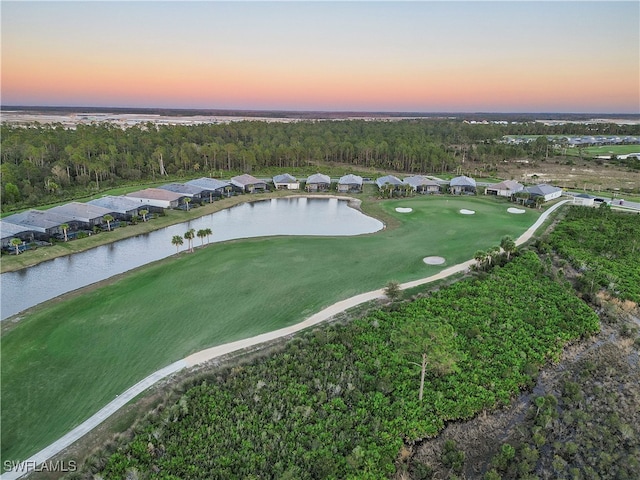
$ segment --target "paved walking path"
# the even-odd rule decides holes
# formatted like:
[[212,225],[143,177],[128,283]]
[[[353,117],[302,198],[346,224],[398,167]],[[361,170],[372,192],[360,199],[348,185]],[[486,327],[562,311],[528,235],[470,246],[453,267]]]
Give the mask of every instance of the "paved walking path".
[[[190,368],[227,354],[251,347],[295,333],[325,321],[337,314],[366,302],[385,297],[384,288],[354,296],[336,303],[313,315],[300,323],[264,334],[214,347],[197,352],[150,375],[126,391],[80,425],[50,445],[1,476],[0,480],[11,480],[18,479],[67,448],[141,393],[159,381],[185,368]],[[476,260],[470,260],[445,269],[438,273],[426,278],[402,284],[401,289],[411,288],[445,278],[454,274],[467,271]],[[554,205],[542,214],[534,224],[516,240],[516,245],[520,245],[529,240],[550,214],[569,200],[565,200]]]

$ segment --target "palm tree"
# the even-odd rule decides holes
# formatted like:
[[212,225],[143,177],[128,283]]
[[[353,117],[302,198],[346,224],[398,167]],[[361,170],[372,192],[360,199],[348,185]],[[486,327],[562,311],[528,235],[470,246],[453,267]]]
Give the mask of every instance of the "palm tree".
[[487,258],[486,256],[489,265],[491,265],[493,260],[497,255],[500,251],[500,247],[496,246],[494,246],[487,250]]
[[67,232],[69,228],[69,225],[66,223],[64,223],[60,225],[60,227],[63,231],[64,237],[64,241],[67,242],[68,240]]
[[487,252],[486,252],[482,250],[477,250],[474,255],[474,259],[476,260],[478,269],[482,269],[487,258]]
[[544,197],[540,196],[536,196],[535,199],[535,204],[538,209],[540,209],[542,205],[545,201]]
[[204,246],[204,237],[208,235],[204,229],[200,229],[197,231],[197,235],[200,239],[201,237],[202,246]]
[[192,245],[192,240],[194,239],[195,235],[195,231],[194,229],[190,229],[184,234],[184,238],[187,239],[189,245],[189,249],[192,253],[193,250]]
[[114,217],[109,214],[105,215],[104,214],[103,220],[107,222],[108,230],[109,232],[110,230],[110,222],[114,220]]
[[205,228],[204,231],[207,237],[207,242],[209,245],[209,236],[212,235],[212,230],[209,228]]
[[510,255],[516,251],[516,245],[513,239],[509,236],[504,236],[501,240],[500,246],[507,256],[507,260],[511,259],[510,258]]
[[149,212],[148,210],[144,209],[143,209],[139,211],[140,215],[142,215],[144,223],[145,222],[147,221],[146,216]]
[[186,206],[186,210],[189,211],[189,205],[191,201],[191,198],[187,197],[185,197],[184,200],[184,202]]
[[22,240],[21,240],[17,238],[12,238],[10,241],[10,245],[14,247],[15,247],[16,255],[20,254],[19,247],[23,243]]
[[180,236],[180,235],[174,235],[172,238],[171,243],[176,246],[177,252],[178,254],[179,252],[179,247],[184,244],[183,239],[184,238]]

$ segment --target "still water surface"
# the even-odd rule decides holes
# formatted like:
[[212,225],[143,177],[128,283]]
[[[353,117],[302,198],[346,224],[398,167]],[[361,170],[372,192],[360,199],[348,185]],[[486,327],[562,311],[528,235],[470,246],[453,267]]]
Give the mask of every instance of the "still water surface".
[[[372,233],[384,228],[382,223],[348,206],[347,201],[334,199],[292,198],[288,199],[275,199],[243,204],[193,220],[68,256],[59,258],[16,272],[5,273],[0,276],[1,296],[1,320],[5,319],[35,305],[63,294],[152,262],[176,254],[176,247],[171,244],[173,235],[183,235],[189,229],[198,229],[210,228],[213,232],[210,243],[242,238],[282,235],[344,236]],[[194,246],[200,246],[202,242],[197,236],[194,240]],[[186,239],[180,251],[187,249]]]

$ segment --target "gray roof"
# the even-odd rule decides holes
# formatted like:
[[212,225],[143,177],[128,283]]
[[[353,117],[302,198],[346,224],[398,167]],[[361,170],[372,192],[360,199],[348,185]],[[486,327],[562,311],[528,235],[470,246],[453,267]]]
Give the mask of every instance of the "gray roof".
[[200,187],[193,185],[182,184],[176,183],[171,183],[158,187],[158,188],[191,197],[195,195],[200,195],[204,189]]
[[185,181],[185,185],[190,185],[203,188],[203,189],[213,191],[221,189],[228,187],[231,183],[223,181],[207,177],[204,177],[186,182]]
[[525,187],[521,184],[513,180],[506,180],[499,183],[493,184],[487,187],[488,189],[503,190],[507,190],[520,191]]
[[392,175],[388,175],[376,179],[375,183],[380,187],[381,187],[386,184],[395,185],[402,185],[403,183],[400,179]]
[[89,201],[88,204],[106,208],[113,212],[125,214],[136,209],[140,208],[140,204],[132,199],[120,196],[105,196],[100,198]]
[[594,197],[590,195],[585,193],[582,193],[574,196],[578,198],[594,199],[596,197]]
[[26,227],[32,230],[45,233],[47,229],[59,227],[62,224],[67,223],[73,220],[71,217],[38,210],[32,209],[27,211],[16,214],[3,218],[3,222],[5,222]]
[[363,177],[352,174],[348,174],[340,178],[338,182],[339,184],[348,185],[353,184],[362,185],[363,183]]
[[309,184],[318,184],[323,183],[330,184],[331,180],[329,176],[323,174],[317,173],[312,175],[311,175],[307,178],[306,183]]
[[260,184],[264,184],[265,182],[254,177],[248,174],[245,174],[231,178],[231,183],[242,187],[250,185]]
[[147,199],[166,201],[175,201],[181,199],[185,195],[157,188],[148,188],[130,193],[125,196],[134,198]]
[[418,175],[407,177],[403,179],[403,183],[409,184],[413,187],[424,186],[435,186],[439,187],[438,183],[424,176]]
[[273,180],[274,184],[277,183],[298,183],[297,179],[289,174],[280,174],[282,175],[278,175],[274,176],[272,180]]
[[4,239],[5,238],[11,238],[21,233],[30,231],[30,228],[23,226],[5,222],[0,220],[0,238]]
[[72,220],[87,222],[97,219],[112,212],[111,210],[100,206],[78,202],[73,202],[63,205],[54,207],[48,210],[50,213],[59,214],[65,216],[71,217]]
[[529,192],[530,194],[535,195],[545,196],[549,194],[561,191],[561,189],[557,187],[545,184],[540,184],[538,185],[530,186],[525,188],[525,191]]
[[450,186],[467,186],[476,187],[476,181],[472,178],[462,175],[464,176],[460,176],[453,178],[450,182]]

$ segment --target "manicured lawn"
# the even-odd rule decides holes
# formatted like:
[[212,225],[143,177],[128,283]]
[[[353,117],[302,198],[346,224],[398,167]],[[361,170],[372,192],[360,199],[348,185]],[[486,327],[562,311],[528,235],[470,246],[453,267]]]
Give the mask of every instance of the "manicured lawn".
[[[23,459],[43,448],[91,415],[118,394],[152,372],[201,349],[296,323],[338,300],[384,286],[390,279],[404,282],[432,275],[444,268],[471,258],[477,249],[498,245],[502,235],[518,236],[537,219],[540,212],[528,209],[524,215],[507,214],[509,203],[493,198],[438,196],[385,201],[364,205],[371,212],[378,211],[391,227],[376,234],[345,238],[280,238],[245,240],[213,245],[142,268],[113,283],[62,302],[52,302],[2,333],[2,461]],[[446,257],[447,263],[441,266],[427,266],[421,259],[433,255]],[[412,207],[412,213],[396,213],[395,207]],[[476,215],[460,215],[459,209],[475,210]]]

